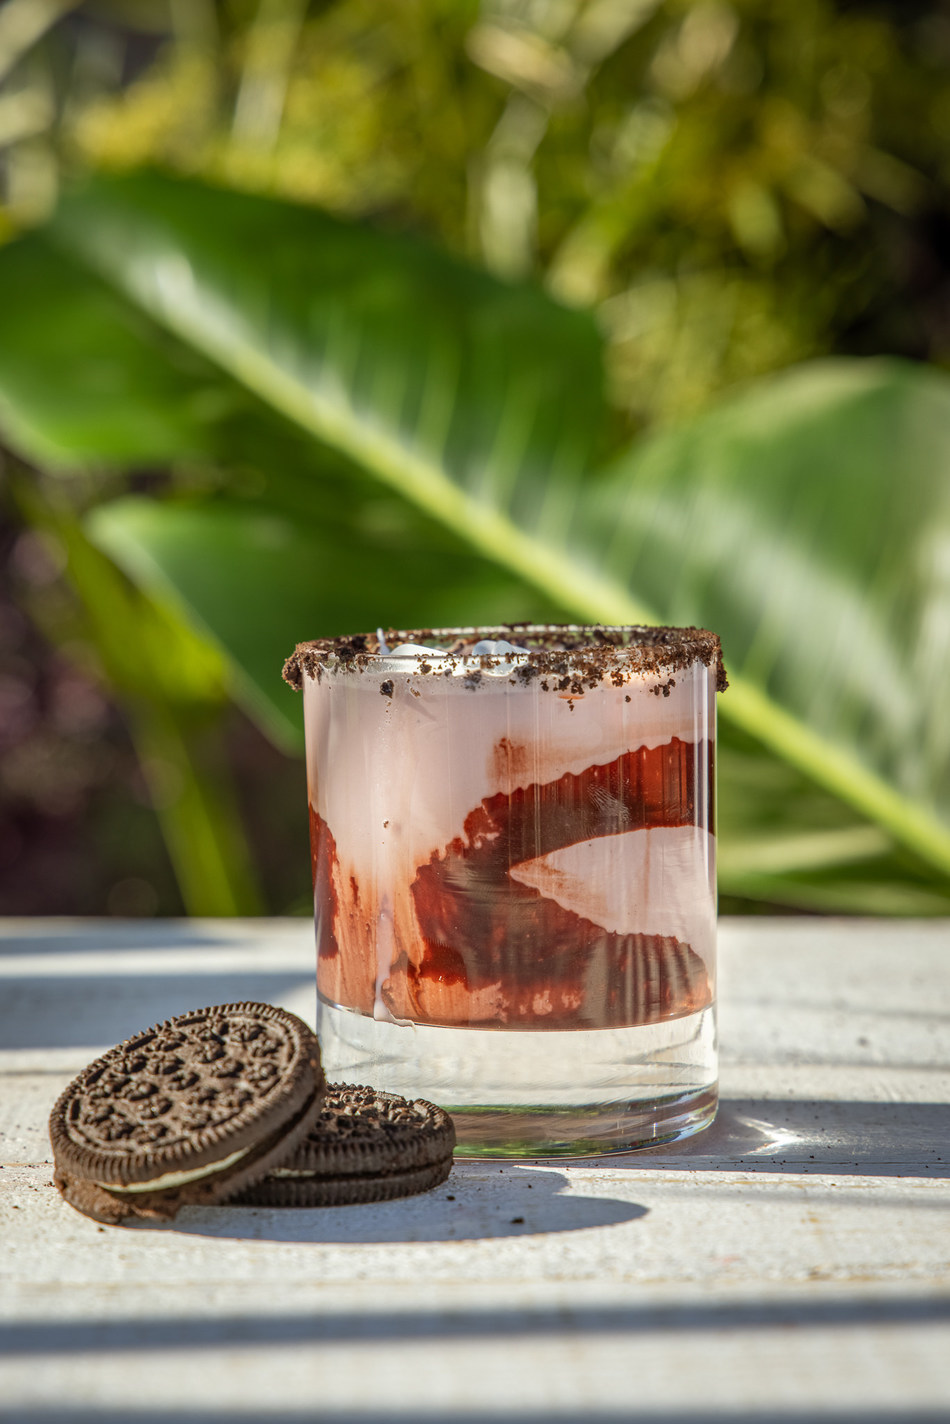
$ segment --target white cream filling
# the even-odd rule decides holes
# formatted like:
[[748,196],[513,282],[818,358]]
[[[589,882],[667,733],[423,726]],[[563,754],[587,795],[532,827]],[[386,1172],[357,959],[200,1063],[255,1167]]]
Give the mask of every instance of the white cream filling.
[[123,1183],[98,1182],[94,1184],[107,1190],[123,1194],[141,1193],[171,1189],[218,1173],[244,1157],[251,1151],[250,1146],[230,1154],[217,1162],[202,1168],[178,1172],[170,1172],[148,1182],[127,1184]]

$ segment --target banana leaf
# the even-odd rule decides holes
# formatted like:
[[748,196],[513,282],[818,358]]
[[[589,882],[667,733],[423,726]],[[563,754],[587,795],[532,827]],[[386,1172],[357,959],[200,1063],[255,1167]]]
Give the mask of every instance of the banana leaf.
[[[229,652],[232,691],[278,745],[292,752],[303,747],[299,702],[279,679],[280,664],[297,640],[379,623],[465,622],[478,615],[490,619],[562,617],[564,612],[361,472],[359,468],[313,441],[71,258],[40,232],[3,249],[0,265],[0,433],[20,457],[59,476],[95,473],[100,497],[123,487],[115,472],[126,470],[166,471],[169,499],[118,499],[91,511],[86,528],[138,586],[189,617],[215,666],[221,642]],[[141,636],[110,640],[99,649],[120,694],[141,697],[141,652],[155,619],[143,606]],[[161,677],[151,664],[147,685],[165,700],[180,701],[183,664],[173,657]],[[116,643],[139,650],[130,663],[116,664]],[[247,586],[264,591],[248,606]],[[224,480],[231,493],[227,499],[216,493]],[[76,497],[88,499],[88,479]]]
[[319,442],[378,479],[475,550],[560,602],[567,584],[594,609],[603,596],[595,552],[590,554],[589,593],[581,589],[578,559],[563,563],[584,491],[576,477],[602,450],[608,423],[603,398],[600,340],[592,316],[558,306],[532,286],[503,283],[422,242],[339,221],[315,210],[152,175],[138,174],[90,184],[63,204],[50,233],[65,250],[81,257],[162,324]]
[[513,607],[519,620],[559,616],[534,591],[463,549],[446,548],[444,539],[422,541],[419,527],[407,543],[405,529],[389,539],[381,530],[353,531],[326,519],[303,523],[280,510],[223,498],[194,506],[132,497],[100,506],[85,521],[90,537],[139,585],[183,612],[209,639],[229,654],[237,696],[275,743],[288,751],[303,751],[300,698],[280,680],[281,665],[298,641],[385,625],[400,627],[468,624],[477,613],[490,622],[508,620]]
[[[868,908],[925,908],[943,905],[950,870],[949,735],[936,712],[947,690],[949,382],[939,373],[892,363],[823,362],[763,383],[688,426],[640,441],[599,474],[595,471],[609,429],[600,398],[599,347],[588,316],[563,310],[532,289],[502,284],[412,240],[333,220],[320,213],[150,175],[93,183],[63,206],[50,237],[178,341],[253,397],[252,426],[291,429],[311,457],[289,460],[278,480],[295,558],[267,555],[268,509],[126,504],[98,512],[89,528],[123,567],[174,596],[230,652],[257,712],[274,699],[274,672],[253,649],[326,630],[320,609],[351,627],[393,621],[386,598],[442,528],[450,559],[478,558],[478,576],[457,607],[502,570],[513,596],[587,620],[700,622],[721,631],[733,682],[719,709],[734,763],[784,769],[787,784],[747,788],[739,799],[752,831],[730,874],[739,891],[768,899],[786,883],[793,902],[834,909],[834,877],[849,867],[848,907],[874,882],[895,889]],[[360,555],[324,559],[328,528],[354,552],[376,510],[367,481],[389,489],[403,543],[390,568],[383,543],[369,572]],[[207,568],[245,567],[226,597],[194,567],[216,512],[222,515],[218,554]],[[826,827],[802,819],[810,798],[839,809]],[[761,849],[762,806],[774,798],[769,853]],[[319,517],[333,488],[338,523]],[[346,490],[358,512],[347,525]]]
[[593,518],[601,532],[605,567],[620,576],[629,571],[641,596],[674,622],[702,617],[723,633],[733,685],[721,715],[742,727],[945,874],[950,873],[950,726],[939,710],[950,700],[950,581],[947,577],[950,514],[950,379],[938,372],[896,361],[817,362],[770,379],[689,425],[642,442],[624,455],[598,490]]
[[94,463],[101,466],[156,465],[170,459],[204,452],[208,413],[219,406],[223,382],[220,375],[178,343],[173,343],[133,306],[49,243],[40,233],[3,247],[0,259],[0,427],[8,444],[39,464],[65,473]]

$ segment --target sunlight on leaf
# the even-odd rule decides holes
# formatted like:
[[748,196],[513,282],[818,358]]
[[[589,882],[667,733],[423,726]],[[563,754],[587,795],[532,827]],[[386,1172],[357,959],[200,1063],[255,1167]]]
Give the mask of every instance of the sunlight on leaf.
[[[491,568],[583,621],[699,623],[721,632],[733,685],[721,704],[722,721],[742,728],[787,765],[851,809],[824,844],[826,859],[861,867],[897,840],[941,876],[950,871],[950,731],[935,711],[950,696],[950,582],[946,575],[950,528],[950,381],[936,372],[884,362],[830,362],[799,368],[757,386],[691,424],[639,442],[603,475],[591,476],[603,430],[596,337],[587,317],[565,311],[530,288],[499,283],[419,244],[282,204],[144,175],[92,184],[62,208],[55,241],[90,264],[182,342],[218,365],[314,449],[284,488],[323,490],[322,463],[334,452],[341,491],[349,479],[359,500],[371,476],[482,563],[486,589],[502,589]],[[317,502],[291,526],[283,554],[266,548],[264,512],[165,508],[152,514],[102,511],[95,533],[137,577],[159,581],[232,654],[263,717],[273,716],[264,662],[315,631],[403,620],[379,611],[379,572],[353,521],[336,547],[321,526]],[[805,847],[795,827],[769,864],[802,876]],[[432,607],[408,541],[397,586]],[[769,866],[743,865],[737,849],[732,875],[768,877]],[[246,577],[224,574],[230,607],[225,607],[212,570],[246,569]],[[429,580],[452,587],[432,563]],[[221,545],[204,567],[199,551]]]

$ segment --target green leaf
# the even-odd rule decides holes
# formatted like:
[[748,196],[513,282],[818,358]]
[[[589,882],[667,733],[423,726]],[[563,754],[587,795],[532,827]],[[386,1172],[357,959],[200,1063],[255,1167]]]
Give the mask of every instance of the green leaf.
[[[890,363],[826,363],[789,372],[689,426],[640,443],[602,480],[584,479],[601,428],[597,343],[587,317],[562,311],[531,289],[506,286],[408,240],[336,222],[316,212],[140,174],[95,184],[65,205],[55,233],[157,319],[316,441],[390,487],[461,541],[581,618],[611,622],[664,621],[706,624],[723,635],[733,683],[720,714],[944,874],[950,873],[950,723],[936,713],[950,693],[948,582],[950,385],[937,373]],[[262,596],[247,583],[244,605]]]
[[950,871],[950,723],[939,711],[950,702],[950,380],[935,372],[891,362],[819,362],[772,379],[687,427],[636,446],[598,490],[596,515],[607,569],[631,574],[644,598],[669,622],[702,621],[722,633],[732,685],[720,713],[946,874]]
[[235,695],[277,743],[290,751],[302,748],[301,698],[281,681],[281,666],[298,642],[311,638],[386,626],[454,625],[468,623],[477,615],[500,620],[514,607],[527,617],[548,615],[537,595],[465,550],[441,545],[415,527],[408,541],[403,532],[342,528],[332,520],[301,522],[280,511],[222,498],[199,505],[130,498],[99,507],[85,522],[91,538],[140,586],[179,609],[228,655],[233,670]]
[[88,465],[153,464],[206,449],[205,422],[222,380],[181,349],[173,353],[171,343],[143,314],[38,234],[2,248],[0,264],[0,431],[11,447],[27,459],[53,470]]
[[591,316],[561,308],[532,287],[502,283],[418,241],[387,235],[303,208],[149,174],[93,182],[64,203],[52,233],[56,241],[91,264],[176,335],[222,367],[266,404],[454,532],[464,543],[562,602],[566,586],[594,618],[606,595],[595,552],[565,558],[584,492],[577,475],[593,462],[606,429],[600,367],[600,342]]
[[900,848],[882,827],[872,824],[734,726],[721,726],[718,753],[718,879],[727,908],[734,905],[733,897],[829,913],[891,916],[950,914],[950,881]]

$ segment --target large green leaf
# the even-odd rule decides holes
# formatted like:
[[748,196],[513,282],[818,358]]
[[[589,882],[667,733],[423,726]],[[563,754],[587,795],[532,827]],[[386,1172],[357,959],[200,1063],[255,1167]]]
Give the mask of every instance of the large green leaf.
[[[559,310],[533,291],[504,286],[417,245],[280,204],[142,175],[95,185],[69,202],[58,219],[56,240],[85,258],[153,316],[318,442],[397,490],[405,500],[578,616],[612,622],[656,618],[715,626],[722,632],[733,682],[721,713],[945,874],[950,870],[946,722],[936,713],[947,697],[949,383],[935,373],[888,364],[834,363],[789,372],[689,427],[640,444],[604,478],[584,481],[598,429],[596,343],[586,318]],[[248,607],[262,592],[249,581],[239,594]],[[196,610],[210,623],[200,592],[189,591]]]
[[257,504],[225,499],[189,504],[129,498],[100,507],[86,522],[92,538],[142,587],[182,608],[231,658],[239,697],[277,743],[289,749],[302,748],[301,700],[280,679],[282,663],[300,640],[379,626],[455,625],[469,623],[478,612],[490,621],[505,619],[514,607],[519,617],[544,616],[554,611],[541,605],[537,594],[464,549],[453,549],[413,528],[409,539],[406,530],[343,528],[331,519],[303,522]]
[[190,471],[203,465],[225,467],[229,485],[240,484],[241,471],[251,471],[256,491],[265,472],[269,497],[323,513],[336,505],[349,511],[369,493],[354,486],[354,471],[325,453],[315,460],[313,442],[185,343],[176,339],[112,286],[38,232],[0,249],[0,438],[22,458],[47,471],[63,475],[91,469],[107,475],[132,468],[158,469],[186,462]]
[[39,235],[34,235],[3,248],[0,269],[0,424],[6,442],[27,459],[51,468],[157,462],[204,451],[208,412],[219,407],[220,377],[180,347],[173,353],[167,337],[131,305]]
[[596,512],[607,570],[630,574],[642,596],[670,622],[703,619],[723,633],[733,685],[721,711],[945,872],[950,871],[950,724],[940,710],[950,703],[950,380],[937,373],[895,362],[821,362],[772,379],[695,423],[634,447],[598,489]]
[[873,824],[730,723],[720,726],[718,794],[719,885],[727,909],[735,905],[732,897],[823,912],[845,914],[919,915],[950,914],[950,880],[898,845],[882,827]]
[[[170,600],[229,654],[236,679],[235,694],[278,744],[295,751],[303,746],[299,698],[278,679],[282,659],[300,637],[369,628],[380,621],[382,606],[398,626],[416,626],[428,619],[445,624],[503,620],[514,611],[521,617],[559,617],[559,611],[533,602],[530,591],[476,560],[415,538],[411,548],[379,532],[343,539],[333,525],[299,521],[245,502],[218,500],[198,506],[131,498],[100,507],[86,523],[93,538],[153,598]],[[720,747],[720,884],[723,894],[841,913],[921,914],[950,913],[950,886],[942,889],[925,870],[896,856],[891,838],[746,737],[725,726]]]
[[[279,677],[281,661],[300,638],[388,622],[455,621],[555,615],[558,610],[400,499],[324,448],[152,322],[140,309],[38,235],[5,249],[0,257],[0,296],[12,318],[0,327],[0,431],[9,444],[41,466],[67,472],[92,466],[104,472],[187,457],[183,500],[123,499],[93,513],[88,526],[95,539],[142,588],[177,605],[229,653],[235,693],[279,745],[300,746],[299,706]],[[111,663],[117,648],[137,649],[130,665],[114,670],[116,686],[128,694],[152,625],[146,617],[136,635],[130,628],[101,654]],[[185,665],[175,656],[159,678],[152,667],[148,685],[165,699],[181,699]],[[203,462],[212,485],[226,481],[239,499],[196,499],[194,474]],[[247,602],[249,585],[263,594]]]
[[[458,534],[466,544],[561,598],[565,581],[562,552],[576,516],[581,490],[574,476],[592,461],[605,432],[599,340],[592,317],[559,307],[531,286],[505,284],[415,240],[386,235],[303,208],[152,175],[139,175],[93,183],[65,202],[53,228],[56,241],[84,258],[172,331],[216,362],[270,406]],[[592,605],[602,583],[593,557],[588,572]],[[575,558],[571,582],[582,577]]]

